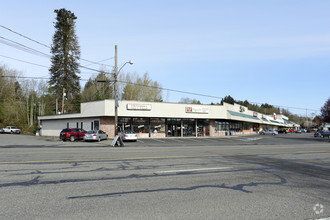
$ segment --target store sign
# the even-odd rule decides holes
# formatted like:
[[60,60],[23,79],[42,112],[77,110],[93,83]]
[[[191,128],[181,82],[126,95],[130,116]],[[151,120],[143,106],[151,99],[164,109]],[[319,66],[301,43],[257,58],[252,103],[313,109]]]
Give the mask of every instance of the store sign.
[[273,113],[273,117],[275,121],[277,118],[276,113]]
[[257,112],[253,112],[253,116],[256,117],[258,117],[258,113]]
[[127,110],[138,110],[147,111],[151,111],[151,104],[127,104]]
[[193,113],[208,114],[209,112],[209,108],[201,107],[186,107],[185,109],[186,113]]
[[242,106],[240,106],[240,110],[238,111],[242,112],[245,112],[245,108]]

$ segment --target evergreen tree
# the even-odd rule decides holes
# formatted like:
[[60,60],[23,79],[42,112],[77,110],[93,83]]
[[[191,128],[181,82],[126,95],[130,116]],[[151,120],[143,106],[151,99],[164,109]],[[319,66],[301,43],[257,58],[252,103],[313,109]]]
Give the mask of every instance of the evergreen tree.
[[[106,73],[102,71],[95,78],[91,77],[85,85],[82,94],[82,100],[83,102],[100,100],[109,99],[113,98],[113,89],[110,83],[110,77]],[[103,81],[107,81],[105,82],[96,82],[100,80]]]
[[[80,86],[79,81],[80,77],[77,75],[80,71],[79,70],[80,48],[78,43],[78,39],[75,33],[75,21],[77,18],[72,12],[65,9],[54,10],[57,15],[55,25],[55,33],[53,37],[53,43],[51,47],[51,51],[52,55],[51,60],[51,68],[49,69],[51,77],[48,83],[50,84],[49,92],[54,95],[59,100],[65,99],[65,108],[66,112],[79,112],[80,102]],[[65,92],[66,97],[62,96]]]
[[321,118],[322,118],[324,122],[330,122],[330,97],[324,104],[321,109]]

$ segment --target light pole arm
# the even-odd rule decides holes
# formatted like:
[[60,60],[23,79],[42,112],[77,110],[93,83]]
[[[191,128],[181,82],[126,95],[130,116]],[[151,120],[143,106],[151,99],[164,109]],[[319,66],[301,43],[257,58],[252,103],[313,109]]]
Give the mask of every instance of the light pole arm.
[[128,61],[124,63],[119,69],[116,75],[116,79],[117,81],[117,77],[122,69],[126,64],[131,64],[132,66],[133,62],[132,61]]

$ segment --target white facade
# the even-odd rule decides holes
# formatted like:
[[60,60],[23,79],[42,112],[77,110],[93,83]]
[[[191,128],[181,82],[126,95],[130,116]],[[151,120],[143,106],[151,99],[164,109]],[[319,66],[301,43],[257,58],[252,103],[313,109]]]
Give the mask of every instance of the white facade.
[[[274,129],[280,127],[293,127],[293,123],[284,115],[267,115],[249,110],[247,107],[236,104],[233,105],[225,103],[221,105],[182,104],[175,103],[153,102],[129,101],[119,101],[118,114],[118,118],[153,118],[170,119],[195,120],[197,130],[197,124],[198,120],[203,120],[210,124],[207,131],[209,136],[217,136],[215,126],[217,120],[221,120],[236,121],[244,123],[246,128],[242,132],[248,133],[257,132],[256,128],[252,129],[252,125],[256,127],[260,131],[264,126]],[[46,136],[58,136],[61,130],[68,127],[73,128],[82,128],[86,130],[95,129],[95,125],[99,125],[99,128],[107,132],[111,138],[114,134],[114,126],[115,104],[115,100],[104,100],[81,103],[81,113],[73,114],[42,116],[38,118],[41,128],[41,135]],[[184,129],[183,121],[178,124],[176,129]],[[151,135],[145,134],[140,134],[140,137],[152,137]],[[163,135],[154,135],[160,137],[165,137],[168,129],[166,127],[166,133]],[[197,136],[197,131],[195,135]]]

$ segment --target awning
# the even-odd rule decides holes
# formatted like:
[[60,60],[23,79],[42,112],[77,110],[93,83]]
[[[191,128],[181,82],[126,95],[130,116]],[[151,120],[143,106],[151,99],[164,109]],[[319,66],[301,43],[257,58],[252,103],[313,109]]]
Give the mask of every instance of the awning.
[[268,122],[269,122],[267,119],[263,118],[262,119],[263,121]]
[[272,120],[270,120],[271,122],[280,124],[280,122]]
[[290,120],[289,120],[282,118],[283,120],[289,124],[291,123]]
[[257,117],[253,116],[240,113],[228,110],[227,110],[232,116],[236,116],[255,120],[261,120]]

